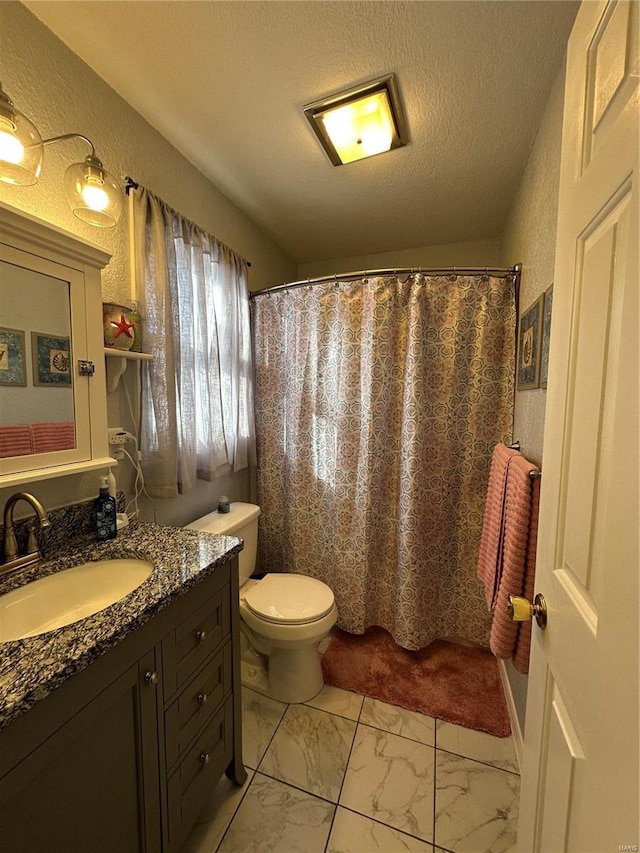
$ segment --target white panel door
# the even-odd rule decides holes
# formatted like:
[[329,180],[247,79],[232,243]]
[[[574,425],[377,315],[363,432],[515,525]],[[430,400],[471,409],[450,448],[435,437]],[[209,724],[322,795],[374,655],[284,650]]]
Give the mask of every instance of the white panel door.
[[547,630],[534,627],[526,722],[518,849],[524,853],[606,853],[639,848],[638,736],[639,732],[638,659],[639,586],[638,531],[639,430],[638,423],[639,352],[638,191],[639,170],[638,2],[583,2],[569,41],[563,132],[557,245],[538,548],[536,590],[544,595],[548,608]]

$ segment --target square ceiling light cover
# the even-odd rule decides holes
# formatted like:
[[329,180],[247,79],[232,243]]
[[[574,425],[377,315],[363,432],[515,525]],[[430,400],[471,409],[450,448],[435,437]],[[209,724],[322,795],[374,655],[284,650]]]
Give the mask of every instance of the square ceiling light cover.
[[304,106],[304,112],[333,165],[337,166],[375,155],[407,144],[408,138],[404,116],[394,76],[390,74]]

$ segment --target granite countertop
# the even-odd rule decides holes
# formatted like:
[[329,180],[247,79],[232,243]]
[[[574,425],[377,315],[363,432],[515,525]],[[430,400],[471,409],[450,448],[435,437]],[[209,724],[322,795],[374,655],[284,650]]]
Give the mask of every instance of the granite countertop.
[[146,559],[154,563],[155,568],[150,577],[126,597],[91,616],[70,625],[30,638],[0,643],[0,729],[5,726],[55,689],[71,676],[81,671],[168,605],[242,550],[243,541],[235,537],[214,535],[190,530],[137,522],[119,533],[117,538],[105,543],[85,542],[53,560],[47,560],[31,568],[0,577],[0,594],[39,578],[90,560],[130,557]]

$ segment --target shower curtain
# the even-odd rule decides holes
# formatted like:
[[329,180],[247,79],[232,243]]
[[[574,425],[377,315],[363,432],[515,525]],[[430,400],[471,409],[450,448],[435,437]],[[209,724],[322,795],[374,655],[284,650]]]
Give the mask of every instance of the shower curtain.
[[512,425],[516,314],[513,276],[419,275],[383,276],[306,286],[258,296],[252,302],[256,378],[257,484],[261,515],[258,564],[261,571],[290,571],[312,576],[326,582],[334,591],[341,628],[360,635],[372,624],[386,628],[401,647],[419,650],[437,638],[456,637],[487,646],[490,622],[476,568],[490,458],[496,441],[509,441]]

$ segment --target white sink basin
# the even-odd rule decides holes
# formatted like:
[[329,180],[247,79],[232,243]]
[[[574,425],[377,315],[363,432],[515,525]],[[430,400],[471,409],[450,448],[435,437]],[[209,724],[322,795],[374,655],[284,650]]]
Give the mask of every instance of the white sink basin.
[[87,562],[47,576],[6,593],[0,597],[0,642],[21,639],[38,635],[65,626],[94,614],[125,597],[145,581],[152,573],[154,566],[148,560],[127,558]]

